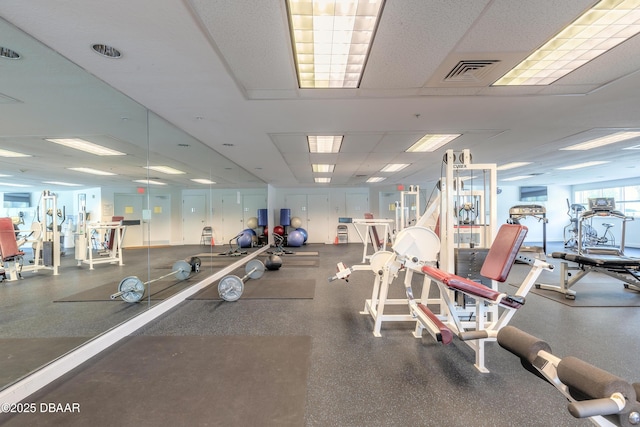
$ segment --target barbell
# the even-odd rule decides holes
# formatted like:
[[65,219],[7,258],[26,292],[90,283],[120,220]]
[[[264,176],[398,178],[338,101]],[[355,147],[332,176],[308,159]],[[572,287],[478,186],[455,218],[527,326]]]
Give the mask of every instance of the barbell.
[[189,263],[183,260],[177,261],[173,264],[171,272],[155,279],[150,280],[146,282],[142,282],[137,276],[128,276],[121,280],[118,286],[118,292],[109,296],[113,300],[119,297],[126,302],[133,303],[139,302],[145,294],[146,286],[152,283],[163,279],[173,275],[180,281],[185,280],[189,277],[192,271],[196,272],[200,271],[201,261],[198,257],[191,257]]
[[221,298],[226,301],[237,301],[241,296],[244,290],[244,282],[249,279],[259,279],[264,274],[265,266],[260,260],[255,259],[248,262],[245,267],[245,275],[241,278],[235,275],[227,275],[220,280],[218,284],[218,291]]

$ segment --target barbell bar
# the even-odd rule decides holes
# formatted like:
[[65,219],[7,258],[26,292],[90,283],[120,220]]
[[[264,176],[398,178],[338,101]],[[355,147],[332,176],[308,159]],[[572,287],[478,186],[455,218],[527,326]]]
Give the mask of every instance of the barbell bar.
[[172,272],[146,282],[142,282],[137,276],[129,276],[122,279],[118,286],[118,291],[109,297],[113,300],[119,297],[126,302],[133,303],[139,302],[145,294],[146,286],[152,283],[163,279],[173,275],[180,281],[185,280],[189,277],[192,271],[198,272],[201,265],[201,260],[197,257],[192,257],[189,263],[183,260],[177,261],[172,265]]
[[227,275],[220,280],[218,284],[218,291],[221,298],[226,301],[237,301],[241,296],[244,290],[244,283],[249,279],[259,279],[264,274],[265,266],[260,260],[255,259],[248,262],[245,267],[245,275],[241,278],[235,275]]

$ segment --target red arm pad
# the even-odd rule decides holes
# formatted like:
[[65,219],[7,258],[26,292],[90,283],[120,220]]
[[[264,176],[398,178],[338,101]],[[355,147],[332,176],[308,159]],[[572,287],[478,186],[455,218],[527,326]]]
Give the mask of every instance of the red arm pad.
[[419,309],[430,319],[439,330],[439,334],[441,339],[441,342],[445,345],[449,344],[453,340],[453,335],[450,329],[430,310],[423,304],[418,304]]

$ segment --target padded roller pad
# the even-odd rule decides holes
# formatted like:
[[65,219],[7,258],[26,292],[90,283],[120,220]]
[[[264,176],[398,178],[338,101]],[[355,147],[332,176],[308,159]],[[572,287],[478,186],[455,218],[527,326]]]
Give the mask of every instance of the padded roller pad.
[[572,356],[569,356],[562,359],[558,365],[557,370],[558,377],[561,382],[585,395],[595,399],[604,398],[608,398],[614,393],[618,392],[623,394],[628,401],[636,402],[636,392],[633,386],[624,380],[610,373]]
[[498,331],[497,338],[499,345],[522,359],[527,360],[531,365],[541,350],[552,353],[549,344],[513,326],[505,326]]

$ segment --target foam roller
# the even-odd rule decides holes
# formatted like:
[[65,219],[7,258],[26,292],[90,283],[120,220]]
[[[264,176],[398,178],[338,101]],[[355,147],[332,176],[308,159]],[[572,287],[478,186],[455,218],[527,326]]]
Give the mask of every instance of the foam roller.
[[558,365],[557,370],[558,377],[562,383],[593,399],[607,398],[611,397],[614,393],[621,393],[628,401],[636,402],[636,393],[633,386],[624,380],[610,373],[572,356],[569,356],[562,359]]
[[543,350],[549,353],[552,353],[549,344],[535,337],[512,326],[505,326],[498,331],[497,340],[500,346],[532,364],[536,358],[539,351]]

